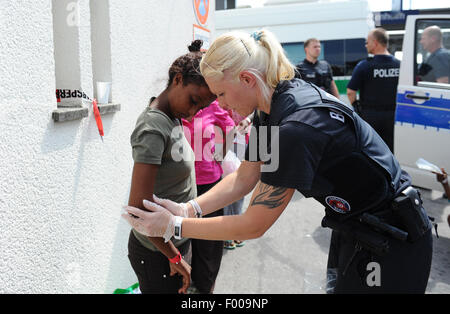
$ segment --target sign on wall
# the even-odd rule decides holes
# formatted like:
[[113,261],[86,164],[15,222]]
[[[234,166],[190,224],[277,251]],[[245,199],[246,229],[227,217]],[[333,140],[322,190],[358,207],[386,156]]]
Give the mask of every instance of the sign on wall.
[[210,0],[193,0],[194,12],[197,21],[202,27],[206,26],[209,14]]
[[198,25],[193,24],[193,40],[200,39],[203,41],[203,45],[202,50],[208,50],[210,43],[210,29],[206,28],[208,20],[210,5],[210,0],[193,0],[193,4],[194,14]]
[[202,51],[207,50],[209,49],[210,43],[210,32],[209,30],[205,28],[194,24],[193,27],[193,40],[200,39],[203,41],[202,50],[201,48]]

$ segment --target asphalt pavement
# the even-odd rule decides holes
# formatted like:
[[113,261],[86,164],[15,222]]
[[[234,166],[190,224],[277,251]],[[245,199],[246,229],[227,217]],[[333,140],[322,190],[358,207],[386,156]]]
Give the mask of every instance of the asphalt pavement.
[[[325,275],[331,230],[320,226],[324,211],[323,206],[314,200],[302,197],[300,193],[296,192],[288,206],[273,226],[261,238],[245,241],[245,246],[230,250],[224,250],[221,268],[216,281],[215,293],[222,294],[320,294],[325,293],[326,279]],[[442,192],[420,189],[428,215],[435,217],[438,228],[439,239],[433,230],[433,258],[431,272],[426,292],[432,294],[440,293],[445,294],[450,293],[450,228],[447,222],[447,217],[450,213],[450,204],[447,200],[442,198]],[[245,198],[244,211],[250,199],[250,194]]]

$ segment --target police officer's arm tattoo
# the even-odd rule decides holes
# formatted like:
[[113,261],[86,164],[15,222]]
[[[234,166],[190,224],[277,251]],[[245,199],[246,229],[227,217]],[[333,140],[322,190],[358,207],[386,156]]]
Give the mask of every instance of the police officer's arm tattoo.
[[269,209],[273,209],[279,207],[283,202],[288,193],[287,192],[288,189],[283,187],[279,187],[267,185],[261,182],[260,182],[256,188],[255,192],[255,196],[252,201],[251,205],[263,205],[269,208]]

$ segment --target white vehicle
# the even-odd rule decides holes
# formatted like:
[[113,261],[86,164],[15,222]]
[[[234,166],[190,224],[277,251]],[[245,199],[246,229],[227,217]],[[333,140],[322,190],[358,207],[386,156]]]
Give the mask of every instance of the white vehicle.
[[238,9],[230,10],[220,10],[215,12],[216,36],[229,31],[240,30],[250,33],[261,28],[265,28],[273,32],[281,43],[288,57],[293,64],[297,64],[305,58],[303,42],[312,37],[318,38],[323,46],[319,59],[324,59],[331,65],[335,82],[341,95],[341,99],[347,102],[346,87],[356,64],[367,57],[367,52],[365,46],[365,40],[369,31],[374,28],[373,18],[367,1],[317,1],[271,0],[266,2],[264,7]]
[[[428,171],[418,169],[415,162],[420,158],[445,169],[450,173],[450,83],[442,83],[428,79],[423,69],[430,71],[433,67],[423,66],[428,62],[430,55],[429,51],[425,50],[421,40],[424,29],[435,24],[440,28],[442,35],[444,48],[450,49],[450,15],[416,15],[407,17],[403,46],[403,53],[400,70],[399,84],[397,91],[397,102],[394,146],[395,154],[401,165],[412,177],[413,185],[429,189],[442,190],[442,186],[436,180],[436,175]],[[447,60],[446,67],[446,73],[450,73],[450,67]]]

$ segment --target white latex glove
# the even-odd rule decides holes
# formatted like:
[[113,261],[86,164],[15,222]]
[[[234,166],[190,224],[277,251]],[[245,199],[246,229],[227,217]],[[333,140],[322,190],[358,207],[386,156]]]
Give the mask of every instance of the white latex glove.
[[248,117],[239,122],[239,123],[237,127],[237,131],[242,135],[248,133],[251,122],[250,117],[249,119]]
[[218,150],[217,150],[213,153],[213,157],[215,161],[219,162],[219,163],[223,161],[223,157],[225,156],[222,156],[222,152],[221,152]]
[[135,230],[144,235],[151,237],[163,237],[166,243],[168,242],[174,234],[175,220],[175,216],[171,214],[168,210],[154,203],[145,200],[143,201],[144,207],[151,211],[145,211],[135,207],[129,206],[124,207],[127,213],[122,214],[122,216]]
[[196,216],[189,217],[188,208],[186,203],[177,203],[168,199],[163,199],[159,198],[155,195],[153,195],[153,200],[154,198],[155,203],[163,207],[168,210],[174,215],[176,216],[180,216],[186,218],[192,218]]

